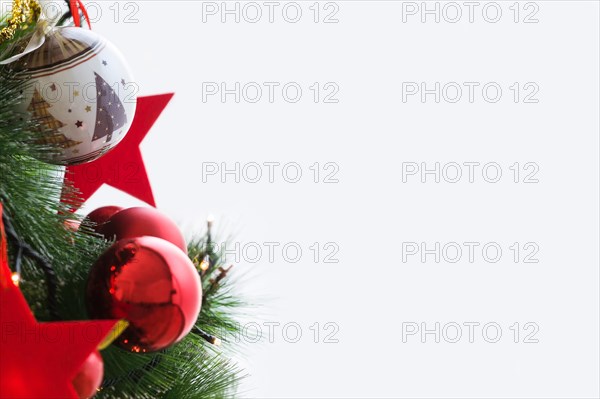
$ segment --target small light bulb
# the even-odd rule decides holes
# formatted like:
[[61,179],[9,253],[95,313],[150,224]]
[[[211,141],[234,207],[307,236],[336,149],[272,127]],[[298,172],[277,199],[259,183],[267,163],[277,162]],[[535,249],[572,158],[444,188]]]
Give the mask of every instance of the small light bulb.
[[220,346],[222,342],[221,339],[220,339],[216,337],[215,336],[212,342],[215,346]]
[[11,276],[11,279],[14,284],[14,285],[18,287],[20,282],[20,274],[17,272],[13,272]]
[[199,266],[202,271],[206,271],[209,268],[210,264],[210,259],[209,255],[205,255],[205,256]]

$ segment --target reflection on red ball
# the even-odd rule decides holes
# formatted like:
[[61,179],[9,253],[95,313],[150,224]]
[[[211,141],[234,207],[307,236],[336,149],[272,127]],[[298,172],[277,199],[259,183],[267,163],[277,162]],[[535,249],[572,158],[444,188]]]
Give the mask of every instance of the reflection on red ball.
[[101,230],[101,234],[110,240],[114,238],[118,240],[137,237],[146,236],[158,237],[170,242],[180,248],[185,253],[187,253],[187,246],[184,238],[176,224],[161,212],[151,207],[135,207],[122,210],[111,217],[104,225]]
[[89,226],[96,232],[101,234],[101,230],[106,222],[114,215],[118,212],[122,210],[123,208],[116,206],[105,206],[97,209],[88,214],[85,218],[82,223]]
[[72,382],[74,388],[77,394],[81,398],[91,398],[96,393],[102,382],[103,376],[103,359],[98,351],[93,351],[84,362],[79,371]]
[[86,306],[92,319],[124,319],[129,322],[129,326],[114,343],[122,348],[135,352],[151,352],[165,348],[182,339],[193,327],[200,311],[202,299],[202,289],[198,272],[186,254],[174,245],[160,238],[145,236],[146,237],[128,238],[116,242],[102,255],[92,267],[86,289]]

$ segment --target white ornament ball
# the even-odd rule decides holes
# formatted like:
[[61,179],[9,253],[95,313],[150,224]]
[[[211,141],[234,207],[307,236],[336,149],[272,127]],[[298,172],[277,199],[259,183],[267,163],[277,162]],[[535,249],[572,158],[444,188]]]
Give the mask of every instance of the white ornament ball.
[[53,163],[71,165],[89,162],[102,156],[122,140],[130,127],[135,113],[137,88],[123,56],[111,43],[92,31],[76,27],[59,27],[53,29],[46,35],[44,45],[14,62],[14,68],[32,84],[24,92],[19,111],[26,112],[42,125],[40,138],[37,143],[53,148],[52,158],[44,160]]

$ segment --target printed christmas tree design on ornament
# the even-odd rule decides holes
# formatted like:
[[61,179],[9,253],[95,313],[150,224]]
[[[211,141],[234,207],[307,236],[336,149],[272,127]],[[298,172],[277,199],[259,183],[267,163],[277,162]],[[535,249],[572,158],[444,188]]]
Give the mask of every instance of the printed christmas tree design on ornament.
[[40,123],[39,131],[45,135],[35,142],[36,144],[49,145],[49,144],[58,145],[62,148],[69,148],[82,143],[68,138],[58,130],[63,127],[64,123],[54,117],[49,111],[50,105],[40,94],[35,88],[32,100],[27,110],[32,113],[36,121]]
[[94,72],[97,92],[97,101],[96,124],[92,140],[93,141],[106,137],[106,143],[111,141],[113,132],[123,127],[127,120],[124,108],[120,100],[111,86],[98,74]]

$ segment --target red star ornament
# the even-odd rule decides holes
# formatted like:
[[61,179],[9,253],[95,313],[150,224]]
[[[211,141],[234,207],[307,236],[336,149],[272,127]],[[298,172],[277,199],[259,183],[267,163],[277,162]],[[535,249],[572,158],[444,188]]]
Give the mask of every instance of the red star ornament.
[[[98,346],[114,327],[118,320],[38,323],[31,312],[24,297],[12,280],[7,258],[6,245],[2,222],[0,217],[0,331],[0,398],[78,398],[71,382],[86,359]],[[0,216],[3,208],[0,203]]]
[[[172,97],[174,93],[141,97],[137,98],[137,106],[132,125],[123,140],[111,151],[94,161],[81,165],[67,166],[65,177],[80,192],[79,196],[83,202],[89,199],[103,184],[107,184],[133,196],[155,207],[156,205],[139,146]],[[67,189],[63,189],[62,198],[63,202],[69,203]],[[71,210],[75,212],[80,204],[71,204]]]

